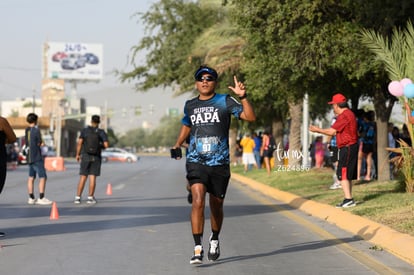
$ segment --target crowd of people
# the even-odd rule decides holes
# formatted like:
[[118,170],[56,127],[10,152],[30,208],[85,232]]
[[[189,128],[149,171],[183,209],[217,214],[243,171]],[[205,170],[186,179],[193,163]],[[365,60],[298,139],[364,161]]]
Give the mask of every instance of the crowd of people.
[[244,168],[244,174],[254,168],[259,169],[265,168],[268,175],[270,175],[271,171],[274,166],[274,154],[276,149],[272,143],[274,140],[270,130],[266,129],[265,131],[254,132],[245,134],[241,137],[237,139],[235,148],[234,157],[235,155],[234,165],[242,164]]

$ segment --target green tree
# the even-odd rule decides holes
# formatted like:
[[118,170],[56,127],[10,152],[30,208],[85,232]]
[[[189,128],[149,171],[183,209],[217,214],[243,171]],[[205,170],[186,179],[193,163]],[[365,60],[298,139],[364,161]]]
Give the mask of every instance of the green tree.
[[[405,30],[398,28],[394,28],[393,34],[390,39],[373,30],[366,29],[361,32],[361,40],[375,55],[377,59],[383,63],[388,74],[389,79],[399,81],[405,78],[414,79],[414,28],[410,20]],[[404,177],[407,192],[414,192],[414,174],[412,164],[414,160],[412,153],[413,148],[410,148],[409,145],[400,141],[402,147],[394,151],[400,154],[400,156],[394,160],[401,165],[400,168]],[[405,122],[409,130],[411,140],[413,140],[413,133],[412,124],[408,121]],[[398,97],[402,103],[408,101],[412,104],[413,99],[408,99],[404,96]]]
[[167,147],[171,147],[177,138],[178,136],[181,125],[181,117],[174,117],[164,116],[160,121],[160,125],[152,132],[150,137],[152,142],[151,145],[156,147],[160,146]]
[[[245,65],[244,70],[257,97],[265,99],[273,109],[283,117],[288,117],[290,122],[289,149],[301,151],[302,102],[304,94],[308,92],[313,103],[317,97],[319,107],[321,100],[327,102],[332,92],[327,90],[333,85],[321,85],[316,81],[327,80],[332,76],[341,74],[333,72],[342,66],[343,60],[347,60],[346,47],[354,47],[352,40],[346,35],[351,31],[352,25],[344,23],[336,14],[344,7],[329,1],[304,1],[300,0],[286,1],[253,1],[242,0],[234,2],[236,6],[234,16],[247,40],[247,44],[245,52]],[[300,159],[292,159],[292,164],[297,164]],[[322,109],[326,111],[327,105]]]
[[[389,80],[383,63],[377,61],[373,53],[368,50],[359,38],[361,29],[369,29],[374,30],[385,37],[390,37],[394,28],[398,28],[404,25],[408,19],[413,18],[414,14],[414,2],[410,0],[402,0],[398,1],[388,0],[371,0],[367,1],[361,0],[355,1],[344,1],[351,17],[347,19],[356,25],[354,36],[356,41],[365,47],[366,54],[359,59],[352,76],[359,81],[360,92],[362,96],[369,97],[373,102],[376,114],[377,134],[377,146],[378,164],[377,171],[379,180],[389,180],[388,157],[388,153],[385,149],[388,145],[388,139],[387,126],[394,103],[397,99],[389,94],[387,87]],[[379,5],[382,8],[378,9]]]
[[[142,81],[136,88],[145,89],[161,85],[174,87],[176,94],[191,92],[195,93],[193,74],[196,68],[202,64],[207,64],[217,69],[220,77],[219,82],[225,84],[218,87],[217,92],[222,93],[228,93],[227,86],[233,83],[233,74],[240,71],[241,51],[244,41],[228,21],[228,8],[222,6],[220,0],[200,1],[196,2],[182,1],[172,1],[164,0],[152,6],[149,12],[141,15],[141,19],[151,33],[147,36],[136,46],[132,47],[132,64],[136,67],[130,72],[121,73],[121,81]],[[139,66],[134,62],[137,54],[144,50],[149,51],[145,65]],[[241,125],[233,121],[231,133],[231,141],[235,143],[237,130]],[[154,31],[158,31],[157,35],[152,35]],[[239,79],[243,80],[243,76],[239,74]]]
[[[352,99],[353,108],[357,108],[357,103],[361,97],[372,98],[378,118],[379,134],[378,147],[385,145],[386,133],[381,133],[387,128],[381,126],[387,123],[394,99],[387,94],[384,70],[378,62],[372,62],[372,54],[360,44],[358,37],[360,27],[372,27],[386,34],[392,25],[398,24],[411,13],[414,2],[407,0],[398,1],[384,0],[329,1],[319,0],[266,1],[262,0],[252,1],[244,0],[232,1],[229,10],[220,6],[218,1],[182,1],[162,0],[152,6],[149,12],[142,15],[141,19],[151,33],[132,49],[131,62],[134,66],[133,71],[120,73],[122,81],[137,81],[137,89],[146,89],[161,85],[174,87],[177,93],[193,91],[193,82],[192,75],[195,64],[211,62],[223,70],[221,82],[230,81],[231,75],[237,72],[248,86],[250,97],[259,111],[259,121],[265,125],[271,124],[283,130],[285,121],[290,120],[290,148],[300,151],[301,103],[305,92],[310,95],[312,115],[317,116],[325,113],[328,107],[324,102],[328,101],[333,93],[339,91],[343,92]],[[145,65],[139,65],[136,54],[144,50],[148,52]],[[234,30],[234,21],[241,30],[239,35]],[[229,14],[234,15],[233,20],[227,20]],[[379,155],[379,161],[385,159],[384,155]],[[372,7],[382,6],[380,10]],[[377,169],[382,172],[388,169]],[[210,37],[219,39],[205,39]]]
[[[342,92],[352,99],[352,107],[356,109],[360,98],[372,98],[376,109],[379,134],[378,146],[384,148],[386,144],[386,127],[394,100],[386,91],[385,72],[378,62],[373,62],[373,55],[358,41],[359,30],[363,27],[370,26],[379,29],[384,33],[388,32],[389,27],[410,15],[413,5],[412,1],[378,1],[374,0],[364,1],[326,1],[322,0],[308,1],[299,0],[285,1],[269,1],[261,0],[255,1],[239,0],[233,2],[236,6],[234,16],[247,40],[246,71],[246,78],[251,79],[253,88],[268,85],[260,91],[268,91],[266,98],[275,99],[276,104],[284,104],[289,106],[289,115],[291,122],[289,146],[293,149],[300,149],[301,102],[305,92],[309,93],[311,102],[320,105],[312,105],[311,109],[329,108],[321,102],[327,102],[334,92]],[[379,161],[382,165],[387,157],[383,149],[379,157]],[[377,169],[382,173],[386,173],[388,169]],[[315,115],[325,113],[318,110]],[[381,11],[374,7],[381,6]]]
[[[137,81],[136,87],[140,90],[147,90],[154,87],[161,86],[171,86],[175,88],[177,94],[194,90],[194,81],[192,75],[196,67],[203,63],[203,58],[198,58],[192,55],[192,50],[196,39],[208,28],[221,21],[222,15],[219,9],[208,1],[202,6],[197,2],[186,1],[182,0],[161,0],[151,6],[148,12],[143,14],[139,13],[136,14],[146,27],[147,35],[136,45],[132,47],[130,61],[134,68],[128,72],[118,72],[120,77],[121,81]],[[143,51],[147,52],[145,64],[140,64],[140,60],[137,55]]]
[[118,139],[115,134],[112,128],[109,128],[107,131],[108,141],[111,147],[113,147],[117,145],[118,141]]
[[130,146],[138,148],[142,146],[143,145],[146,138],[146,132],[145,130],[141,128],[136,128],[138,129],[133,129],[129,131],[124,135],[119,138],[118,144],[121,148],[122,147]]
[[121,136],[118,141],[117,146],[121,147],[125,147],[130,146],[138,148],[145,147],[170,147],[177,137],[178,135],[181,124],[181,117],[176,117],[165,116],[161,118],[160,123],[158,127],[151,131],[140,128],[130,130],[125,133],[125,135]]

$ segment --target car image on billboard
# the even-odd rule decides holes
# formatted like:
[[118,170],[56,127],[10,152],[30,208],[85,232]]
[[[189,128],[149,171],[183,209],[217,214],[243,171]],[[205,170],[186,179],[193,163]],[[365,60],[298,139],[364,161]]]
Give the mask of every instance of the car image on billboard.
[[79,54],[75,54],[73,53],[71,54],[61,60],[61,65],[62,69],[74,70],[76,69],[85,67],[87,61],[85,57]]
[[87,53],[83,55],[84,59],[85,57],[86,63],[90,64],[95,65],[99,63],[99,59],[95,54],[91,53]]

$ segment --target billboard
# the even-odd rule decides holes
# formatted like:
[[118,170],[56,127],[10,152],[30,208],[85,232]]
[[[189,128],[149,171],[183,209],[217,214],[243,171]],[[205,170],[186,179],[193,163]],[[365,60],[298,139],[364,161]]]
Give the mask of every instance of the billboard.
[[42,78],[51,78],[73,80],[101,80],[103,76],[103,48],[102,44],[71,43],[55,42],[47,42],[44,46],[43,59],[44,57],[43,63]]

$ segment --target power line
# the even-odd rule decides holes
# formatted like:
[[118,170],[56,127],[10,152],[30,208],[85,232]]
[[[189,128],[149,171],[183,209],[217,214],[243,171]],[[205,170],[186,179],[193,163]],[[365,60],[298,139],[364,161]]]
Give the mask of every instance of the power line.
[[31,72],[36,71],[40,72],[40,68],[32,68],[22,67],[6,66],[0,66],[0,69],[5,70],[10,70],[24,72]]
[[4,80],[0,78],[0,84],[3,84],[12,88],[20,90],[30,92],[28,91],[32,92],[32,87],[25,87],[21,86],[5,81]]

